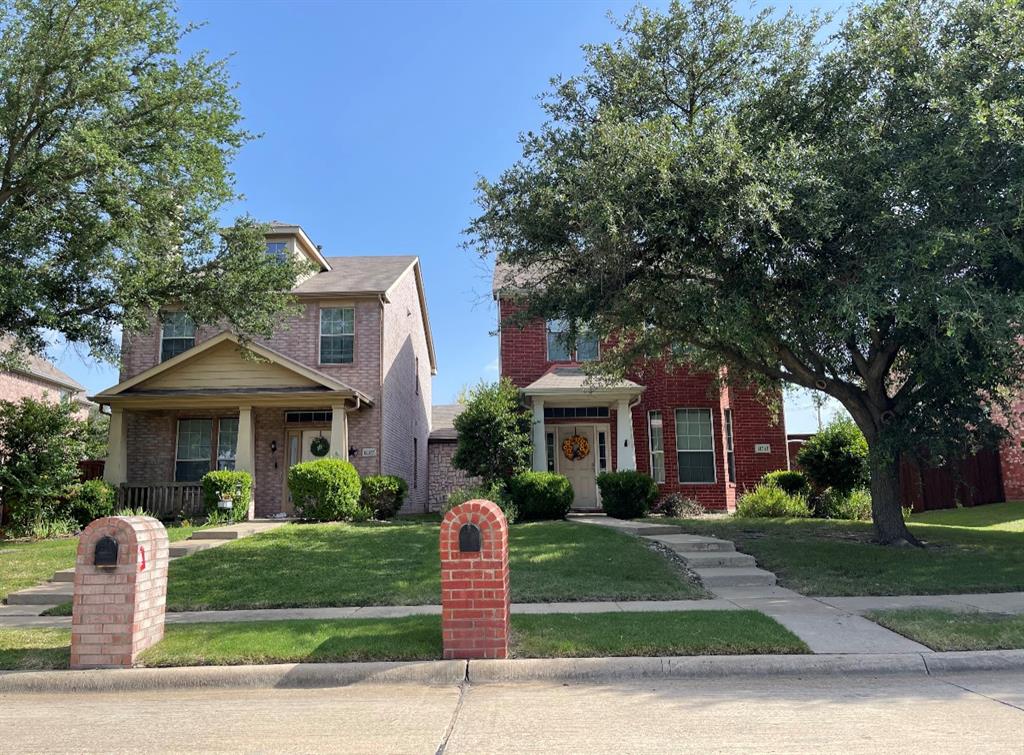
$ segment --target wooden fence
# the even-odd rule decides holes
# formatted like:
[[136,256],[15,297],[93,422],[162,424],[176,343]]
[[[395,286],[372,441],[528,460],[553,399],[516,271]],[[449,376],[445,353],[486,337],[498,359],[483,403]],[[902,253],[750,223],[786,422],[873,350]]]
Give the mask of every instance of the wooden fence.
[[936,468],[914,463],[904,458],[900,472],[902,501],[917,511],[950,508],[957,506],[972,506],[1005,501],[999,455],[996,450],[979,452],[956,463]]
[[152,516],[163,519],[168,519],[181,516],[189,517],[201,514],[205,511],[200,483],[182,482],[170,482],[168,483],[124,483],[119,487],[118,504],[120,508],[140,508]]

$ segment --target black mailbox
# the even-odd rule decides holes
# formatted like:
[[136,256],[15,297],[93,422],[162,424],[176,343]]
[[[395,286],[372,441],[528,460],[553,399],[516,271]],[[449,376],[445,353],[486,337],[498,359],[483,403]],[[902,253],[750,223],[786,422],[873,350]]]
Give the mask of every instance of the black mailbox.
[[481,530],[474,524],[465,524],[460,528],[459,535],[459,548],[460,552],[481,552]]
[[118,544],[116,540],[108,536],[105,536],[97,541],[94,552],[94,565],[102,567],[116,567],[118,560]]

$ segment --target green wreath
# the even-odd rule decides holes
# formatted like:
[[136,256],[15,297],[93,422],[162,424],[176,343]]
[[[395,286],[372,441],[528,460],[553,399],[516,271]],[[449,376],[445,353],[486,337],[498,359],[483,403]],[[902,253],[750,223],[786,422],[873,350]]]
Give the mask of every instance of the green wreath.
[[327,438],[322,436],[318,436],[311,441],[310,446],[310,450],[311,454],[317,457],[321,457],[326,456],[330,449],[330,444]]

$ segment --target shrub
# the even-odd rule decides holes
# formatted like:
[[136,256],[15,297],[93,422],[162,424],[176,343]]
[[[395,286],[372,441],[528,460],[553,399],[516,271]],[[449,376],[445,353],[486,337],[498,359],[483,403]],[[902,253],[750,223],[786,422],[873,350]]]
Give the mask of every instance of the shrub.
[[296,508],[302,517],[322,521],[363,521],[372,517],[372,512],[360,504],[361,483],[357,472],[351,463],[337,458],[326,458],[297,464],[289,468],[287,477],[289,490]]
[[805,497],[801,495],[792,495],[787,493],[775,484],[765,483],[757,486],[751,491],[744,494],[738,501],[736,515],[740,517],[753,518],[803,518],[811,516],[811,511]]
[[201,480],[205,508],[208,515],[215,511],[219,511],[218,502],[221,498],[229,498],[233,501],[229,517],[234,521],[244,521],[248,516],[249,505],[252,498],[253,479],[250,473],[243,471],[217,470],[206,473]]
[[360,499],[362,507],[371,512],[375,519],[384,520],[393,518],[400,510],[408,493],[408,484],[403,478],[391,475],[367,476],[362,479],[362,486]]
[[516,508],[518,521],[556,520],[564,518],[571,508],[573,497],[573,489],[567,477],[551,472],[530,472],[521,473],[511,478],[507,484],[508,494]]
[[671,493],[656,502],[652,508],[652,512],[662,514],[667,517],[676,518],[696,518],[707,514],[708,510],[695,499],[688,498],[679,493]]
[[781,470],[766,473],[762,478],[761,483],[774,484],[785,492],[791,495],[807,494],[809,488],[809,484],[806,476],[799,471]]
[[833,519],[870,520],[872,515],[871,510],[871,496],[869,490],[862,488],[857,488],[847,493],[829,489],[819,496],[815,502],[815,516]]
[[658,493],[657,485],[648,475],[635,471],[603,472],[597,476],[597,484],[601,493],[602,507],[607,515],[624,519],[630,519],[644,516],[649,513]]
[[829,424],[825,429],[811,437],[802,447],[797,456],[797,461],[816,493],[831,488],[846,494],[857,487],[865,487],[869,480],[868,457],[868,446],[862,433],[853,421],[848,419],[838,419]]
[[500,483],[493,483],[474,487],[457,489],[450,493],[442,509],[442,514],[446,513],[451,509],[467,501],[479,499],[492,501],[502,509],[508,523],[511,524],[518,520],[518,510]]
[[112,515],[116,502],[117,492],[115,487],[99,479],[84,481],[78,488],[71,501],[71,517],[83,528],[96,519]]
[[458,433],[458,443],[452,462],[454,466],[488,482],[504,482],[520,472],[529,470],[532,451],[530,432],[532,424],[532,414],[521,402],[519,389],[507,378],[493,384],[482,383],[471,390],[465,408],[454,420],[454,426]]

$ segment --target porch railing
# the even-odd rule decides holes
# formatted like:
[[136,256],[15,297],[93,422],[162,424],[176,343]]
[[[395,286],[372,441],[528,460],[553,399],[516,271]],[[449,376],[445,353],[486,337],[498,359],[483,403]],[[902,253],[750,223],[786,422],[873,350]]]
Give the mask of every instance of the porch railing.
[[193,516],[204,512],[201,484],[189,482],[169,482],[167,483],[124,483],[119,487],[118,502],[119,508],[140,508],[152,516],[159,518],[169,518],[181,515]]

